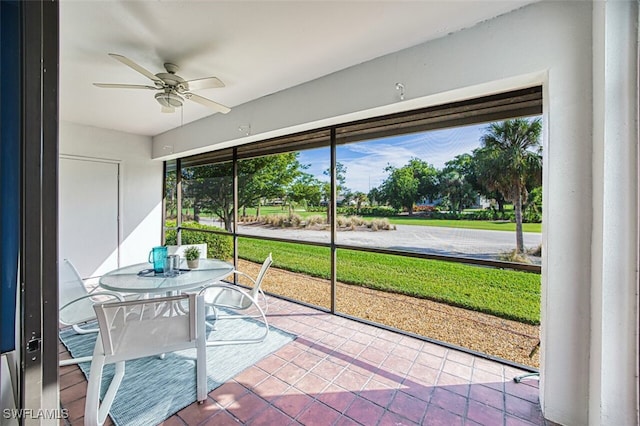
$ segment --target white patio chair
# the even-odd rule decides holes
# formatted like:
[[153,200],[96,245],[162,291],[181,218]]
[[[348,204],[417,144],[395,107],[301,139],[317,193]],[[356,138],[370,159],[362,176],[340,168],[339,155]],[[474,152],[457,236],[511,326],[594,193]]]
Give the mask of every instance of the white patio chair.
[[[269,331],[269,326],[265,313],[254,298],[247,292],[235,285],[226,283],[214,283],[203,287],[198,296],[199,309],[202,314],[201,322],[203,327],[209,326],[212,331],[205,339],[206,346],[215,346],[241,344],[260,343],[264,341],[268,335]],[[233,339],[215,339],[217,327],[216,321],[221,320],[243,319],[248,318],[253,321],[261,321],[262,325],[259,332],[252,336],[243,334],[240,330]],[[234,310],[240,308],[232,302],[234,299],[243,301],[242,309],[249,308],[253,306],[258,313],[257,315],[237,315],[231,314],[219,315],[219,308]],[[225,303],[218,303],[217,298],[207,294],[210,292],[219,295],[223,292],[228,296],[232,294],[235,295],[228,298]],[[209,317],[205,317],[204,313],[213,310],[213,322],[209,322]],[[205,302],[206,298],[213,298],[212,302]]]
[[[76,333],[81,334],[94,333],[98,332],[98,328],[89,328],[80,326],[96,318],[93,305],[98,302],[123,300],[123,297],[117,293],[106,291],[96,291],[97,287],[89,293],[87,290],[82,279],[74,266],[68,259],[64,259],[59,266],[59,323],[63,326],[71,326]],[[90,361],[92,357],[83,357],[79,358],[75,358],[60,360],[59,365],[62,366],[80,363]]]
[[[214,346],[249,343],[259,343],[264,341],[269,333],[269,325],[266,314],[268,308],[267,299],[262,289],[262,282],[273,261],[270,252],[262,265],[255,280],[243,272],[236,270],[230,272],[236,277],[245,277],[254,285],[248,290],[241,286],[224,281],[219,281],[205,285],[198,290],[198,295],[202,296],[203,309],[201,309],[203,317],[203,324],[214,331],[216,330],[216,322],[220,319],[233,319],[252,318],[262,322],[264,326],[261,333],[252,337],[229,340],[215,340],[215,334],[211,334],[214,339],[206,338],[206,346]],[[258,299],[262,299],[264,307],[260,306]],[[250,312],[245,315],[241,312]]]
[[[196,367],[197,401],[202,402],[207,399],[206,349],[204,342],[204,312],[199,310],[203,305],[202,299],[198,302],[195,294],[107,303],[95,306],[100,331],[94,349],[87,390],[84,421],[86,426],[102,425],[108,414],[125,373],[125,361],[150,356],[196,347],[197,356]],[[115,364],[115,372],[101,404],[99,400],[103,369],[106,364]]]
[[[269,327],[266,315],[266,310],[259,305],[258,298],[261,294],[266,307],[266,298],[261,288],[263,279],[272,262],[271,252],[265,260],[258,275],[255,280],[249,276],[239,271],[233,271],[234,274],[246,277],[253,283],[253,287],[248,291],[237,285],[224,282],[219,282],[203,286],[199,293],[203,307],[202,312],[212,311],[213,315],[207,317],[203,322],[215,331],[217,327],[216,322],[222,319],[239,319],[248,317],[259,321],[263,324],[262,331],[256,335],[229,340],[206,339],[206,346],[216,346],[229,344],[259,343],[265,340],[269,332]],[[249,315],[240,314],[239,311],[247,311],[252,310],[257,313]],[[230,313],[220,314],[221,309]],[[215,338],[215,332],[210,334]]]
[[232,273],[236,281],[240,277],[248,279],[252,284],[251,288],[245,291],[251,298],[244,297],[245,292],[238,292],[230,290],[229,287],[220,285],[227,283],[221,282],[218,283],[218,290],[216,291],[214,286],[207,286],[211,289],[205,293],[205,303],[209,304],[213,304],[230,308],[236,311],[245,311],[254,306],[258,306],[257,301],[262,300],[261,310],[266,314],[268,310],[268,303],[265,295],[261,287],[265,275],[273,262],[271,252],[264,261],[258,274],[255,279],[243,272],[235,269]]

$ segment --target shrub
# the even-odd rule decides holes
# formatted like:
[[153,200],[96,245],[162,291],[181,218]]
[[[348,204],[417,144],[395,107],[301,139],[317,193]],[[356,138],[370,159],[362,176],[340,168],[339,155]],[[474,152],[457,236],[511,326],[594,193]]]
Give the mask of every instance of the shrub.
[[291,214],[288,219],[288,222],[289,226],[296,227],[300,227],[302,222],[302,218],[300,215],[296,214]]
[[528,223],[541,223],[542,221],[541,214],[538,212],[528,209],[524,211],[523,216],[523,222]]
[[527,250],[528,255],[540,257],[542,256],[542,244],[539,244],[537,247]]
[[363,226],[367,224],[367,221],[362,218],[362,217],[353,215],[355,216],[353,216],[350,217],[350,221],[352,226]]
[[429,205],[415,205],[413,209],[414,213],[417,212],[439,212],[439,208],[435,206]]
[[310,227],[316,225],[324,225],[326,222],[326,218],[325,216],[317,215],[311,215],[313,216],[309,216],[306,218],[304,226],[306,227]]
[[523,263],[527,264],[531,264],[533,262],[529,258],[526,253],[519,253],[515,251],[517,250],[513,250],[508,252],[500,253],[499,258],[501,260],[511,262]]
[[271,215],[268,215],[264,217],[264,222],[269,225],[271,226],[278,227],[283,227],[285,222],[287,218],[287,215],[283,214],[275,214]]
[[377,217],[392,216],[398,213],[396,210],[392,208],[387,206],[365,207],[361,207],[359,211],[353,205],[348,207],[338,207],[337,211],[339,215],[352,216],[356,215],[371,216],[379,216]]
[[[513,211],[505,211],[501,212],[493,209],[489,209],[485,210],[468,212],[430,212],[425,214],[432,219],[460,220],[499,221],[515,221],[515,216]],[[535,222],[534,220],[530,220],[529,222]],[[527,222],[527,219],[522,221]]]
[[391,225],[388,219],[387,218],[383,218],[381,219],[373,219],[368,225],[368,227],[372,229],[373,231],[384,230],[394,230],[396,229],[395,225]]
[[349,222],[348,218],[344,216],[340,216],[340,215],[336,217],[336,225],[341,228],[347,226],[347,225]]
[[[207,257],[227,260],[232,258],[233,254],[233,244],[232,237],[208,232],[201,232],[193,230],[183,230],[181,237],[182,245],[197,244],[207,243]],[[201,224],[194,222],[181,223],[183,227],[198,229],[206,231],[209,230],[215,230],[220,231],[220,228]],[[177,245],[177,231],[173,229],[165,230],[165,241],[167,245]],[[175,226],[175,222],[167,221],[166,226],[170,227]]]

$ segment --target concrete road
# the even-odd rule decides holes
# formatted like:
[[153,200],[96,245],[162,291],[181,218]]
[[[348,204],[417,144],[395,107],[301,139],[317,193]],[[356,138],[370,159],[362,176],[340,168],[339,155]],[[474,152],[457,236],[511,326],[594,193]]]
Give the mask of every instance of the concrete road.
[[[397,225],[397,229],[392,231],[339,231],[337,237],[337,243],[342,244],[394,249],[433,254],[471,257],[487,259],[497,259],[500,254],[514,249],[516,243],[515,232],[479,230],[408,225]],[[328,231],[324,231],[284,228],[268,228],[260,226],[242,225],[238,228],[241,234],[264,236],[271,236],[296,240],[302,240],[329,243],[330,236]],[[524,233],[525,248],[536,248],[541,244],[542,238],[540,233]]]

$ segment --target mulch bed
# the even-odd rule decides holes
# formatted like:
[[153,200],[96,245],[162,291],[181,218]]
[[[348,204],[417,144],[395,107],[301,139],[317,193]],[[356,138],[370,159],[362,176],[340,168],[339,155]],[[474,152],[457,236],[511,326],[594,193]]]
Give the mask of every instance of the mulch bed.
[[[350,285],[337,282],[336,297],[337,311],[458,346],[466,348],[532,367],[539,368],[539,352],[536,347],[539,341],[539,326],[530,325],[423,299]],[[302,274],[271,268],[264,279],[263,286],[264,291],[329,309],[330,305],[330,281],[312,277]],[[260,265],[240,260],[240,269],[255,277],[258,272]]]

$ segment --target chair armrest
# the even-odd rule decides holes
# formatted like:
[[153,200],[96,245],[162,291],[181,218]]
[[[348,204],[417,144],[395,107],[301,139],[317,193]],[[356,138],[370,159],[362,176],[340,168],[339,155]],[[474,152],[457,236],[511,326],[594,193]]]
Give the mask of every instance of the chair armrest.
[[87,298],[92,298],[98,296],[104,296],[116,298],[120,301],[124,301],[123,296],[118,293],[107,291],[100,291],[102,292],[89,293],[73,300],[69,302],[63,306],[58,309],[63,310],[71,305],[80,301]]
[[[258,343],[263,342],[269,332],[269,325],[265,313],[258,303],[256,299],[250,296],[249,293],[235,285],[222,283],[205,285],[199,292],[197,297],[201,307],[200,310],[202,317],[200,317],[199,322],[205,323],[215,328],[215,326],[208,323],[204,311],[204,306],[208,305],[212,307],[214,312],[214,321],[221,319],[247,318],[249,316],[239,315],[218,315],[218,307],[235,309],[239,306],[230,305],[225,303],[217,303],[219,297],[228,291],[237,294],[242,299],[250,301],[250,305],[254,306],[258,313],[258,316],[251,316],[251,318],[259,318],[263,324],[264,328],[262,333],[254,337],[239,338],[226,340],[213,340],[206,339],[206,346],[216,346],[230,344],[239,344]],[[204,296],[208,289],[214,289],[219,293],[215,297],[212,303],[205,302]],[[239,309],[246,309],[242,307]]]
[[[65,304],[59,308],[59,323],[65,325],[72,325],[77,333],[82,334],[86,332],[93,332],[98,329],[82,329],[77,325],[96,318],[93,306],[102,302],[94,299],[97,297],[103,296],[107,301],[114,300],[123,300],[122,295],[112,292],[102,291],[104,292],[95,292],[90,294],[86,294],[71,301]],[[77,305],[70,308],[68,308],[73,305]]]
[[210,289],[215,289],[217,293],[211,302],[205,302],[211,305],[235,309],[243,309],[247,308],[239,304],[232,304],[218,301],[219,298],[227,292],[235,293],[239,300],[232,300],[235,302],[239,302],[246,298],[250,303],[255,305],[260,311],[262,311],[257,302],[248,292],[235,285],[220,282],[206,285],[199,290],[198,295],[204,296],[205,293]]
[[251,281],[253,285],[256,285],[256,280],[247,274],[241,271],[235,270],[234,269],[231,273],[231,274],[245,277]]

